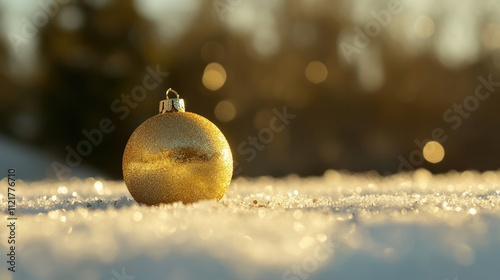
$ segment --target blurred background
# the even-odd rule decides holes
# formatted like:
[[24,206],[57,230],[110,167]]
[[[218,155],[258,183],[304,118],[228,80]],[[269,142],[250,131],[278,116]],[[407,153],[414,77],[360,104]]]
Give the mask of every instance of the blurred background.
[[[58,177],[56,170],[65,176],[101,176],[112,179],[122,179],[121,160],[126,142],[136,127],[158,112],[158,104],[169,87],[176,89],[186,101],[187,110],[204,116],[216,124],[227,137],[237,163],[236,176],[283,175],[294,173],[304,176],[319,175],[328,169],[344,169],[355,172],[374,170],[384,175],[423,167],[433,172],[470,169],[482,170],[497,169],[500,165],[500,119],[498,113],[500,100],[500,2],[495,0],[420,1],[326,0],[71,0],[23,1],[0,1],[1,38],[0,47],[0,146],[2,167],[16,166],[19,178],[30,180]],[[102,119],[110,119],[114,128],[73,167],[67,164],[68,148],[78,152],[78,144],[88,139],[81,131],[99,129]],[[143,85],[145,77],[156,71],[161,73],[151,79],[147,95],[131,95],[135,87]],[[270,122],[276,117],[281,120],[279,132]],[[296,117],[283,120],[283,110]]]

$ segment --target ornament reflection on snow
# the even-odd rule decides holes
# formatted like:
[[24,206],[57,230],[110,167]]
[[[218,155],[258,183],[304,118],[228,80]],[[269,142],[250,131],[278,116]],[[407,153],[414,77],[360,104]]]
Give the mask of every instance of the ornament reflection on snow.
[[[123,172],[125,184],[133,197],[137,202],[149,205],[154,205],[177,202],[190,203],[205,199],[221,199],[227,191],[232,178],[233,166],[232,155],[228,142],[217,126],[202,116],[185,111],[184,102],[174,90],[168,89],[166,93],[166,100],[160,101],[160,113],[141,124],[133,133],[127,143],[123,157]],[[171,91],[177,97],[169,99],[168,95]]]

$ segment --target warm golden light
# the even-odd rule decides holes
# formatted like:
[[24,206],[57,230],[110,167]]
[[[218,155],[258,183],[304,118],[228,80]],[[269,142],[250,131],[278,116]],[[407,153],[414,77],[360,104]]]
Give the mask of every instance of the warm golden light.
[[423,151],[423,155],[426,160],[431,163],[437,163],[442,161],[445,155],[444,147],[438,142],[434,141],[430,141],[424,146]]
[[96,181],[94,184],[94,188],[99,192],[103,189],[103,183],[100,181]]
[[311,61],[307,66],[305,70],[305,75],[308,80],[313,83],[318,84],[327,79],[328,73],[327,67],[322,62],[316,61]]
[[215,117],[220,121],[223,122],[229,122],[233,120],[235,118],[236,114],[236,109],[232,102],[225,100],[218,102],[214,110]]
[[414,30],[419,37],[423,38],[427,38],[433,35],[435,31],[435,27],[434,22],[430,17],[426,16],[419,16],[415,22],[414,26]]
[[206,66],[206,67],[203,74],[202,80],[203,84],[206,88],[210,90],[215,91],[221,88],[224,84],[227,78],[226,72],[224,68],[221,64],[217,63],[211,63]]
[[487,24],[483,30],[481,38],[483,43],[487,48],[492,49],[500,48],[500,25],[496,24]]

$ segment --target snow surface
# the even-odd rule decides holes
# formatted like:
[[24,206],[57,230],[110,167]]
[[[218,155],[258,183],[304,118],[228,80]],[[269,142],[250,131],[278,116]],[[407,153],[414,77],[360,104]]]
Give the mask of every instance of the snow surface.
[[[17,177],[32,181],[37,180],[41,180],[48,177],[51,178],[57,178],[52,166],[54,160],[54,156],[47,152],[40,149],[37,149],[5,137],[0,135],[0,163],[0,170],[5,172],[10,168],[18,166],[21,167],[17,172]],[[72,169],[71,175],[83,178],[91,176],[103,176],[104,173],[96,169],[89,166],[84,162],[77,168]],[[65,158],[58,158],[56,159],[60,164],[65,164]],[[6,190],[0,189],[0,193],[5,194]]]
[[16,273],[8,272],[6,260],[7,240],[6,236],[7,180],[1,180],[0,205],[2,212],[0,279],[106,279],[175,279],[395,279],[500,279],[500,172],[452,172],[441,175],[433,175],[424,169],[384,178],[373,173],[355,174],[327,170],[322,177],[301,178],[293,175],[283,178],[264,177],[252,179],[239,178],[234,180],[227,195],[220,202],[206,201],[188,205],[177,204],[154,207],[142,206],[133,201],[123,182],[74,178],[67,182],[41,181],[30,183],[17,181]]

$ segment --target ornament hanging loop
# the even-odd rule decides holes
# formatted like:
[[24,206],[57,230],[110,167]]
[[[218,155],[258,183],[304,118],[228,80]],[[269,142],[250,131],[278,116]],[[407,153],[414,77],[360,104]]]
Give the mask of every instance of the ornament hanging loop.
[[[160,102],[159,111],[162,114],[172,112],[185,112],[185,109],[184,100],[179,98],[179,94],[174,90],[170,88],[166,91],[166,100],[163,100]],[[168,95],[171,91],[172,92],[177,96],[174,98],[169,98]]]
[[166,99],[169,100],[168,95],[171,91],[172,92],[176,95],[177,99],[179,99],[179,95],[176,91],[171,88],[169,88],[166,92]]

